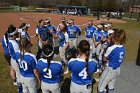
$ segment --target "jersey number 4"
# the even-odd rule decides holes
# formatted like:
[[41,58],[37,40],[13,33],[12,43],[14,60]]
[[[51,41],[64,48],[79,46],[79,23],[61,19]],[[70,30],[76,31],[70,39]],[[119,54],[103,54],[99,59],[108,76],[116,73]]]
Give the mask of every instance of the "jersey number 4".
[[[43,68],[43,72],[47,72],[46,73],[44,76],[46,78],[52,79],[50,78],[52,78],[52,74],[51,70],[47,68],[45,68],[44,70]],[[47,70],[47,69],[48,69],[48,73]]]
[[86,70],[86,68],[84,68],[79,74],[80,77],[81,75],[82,79],[87,79],[87,75],[88,77]]

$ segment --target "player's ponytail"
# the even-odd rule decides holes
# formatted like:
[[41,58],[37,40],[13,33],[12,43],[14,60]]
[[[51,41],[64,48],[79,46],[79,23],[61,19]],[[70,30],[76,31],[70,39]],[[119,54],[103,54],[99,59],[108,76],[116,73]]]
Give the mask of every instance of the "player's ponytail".
[[85,63],[86,68],[86,71],[89,76],[88,68],[88,64],[90,52],[90,45],[87,40],[82,40],[79,44],[78,49],[79,47],[79,51],[82,53],[85,53],[86,55],[86,60],[85,58],[86,64]]
[[48,70],[50,67],[52,58],[53,58],[54,53],[54,49],[52,45],[45,45],[43,48],[43,53],[42,51],[43,57],[43,58],[47,59],[47,63],[48,63],[47,67],[47,71],[45,72],[48,72]]
[[26,37],[21,37],[20,42],[20,60],[22,61],[24,59],[24,55],[25,51],[29,51],[28,52],[30,51],[31,44],[30,40]]

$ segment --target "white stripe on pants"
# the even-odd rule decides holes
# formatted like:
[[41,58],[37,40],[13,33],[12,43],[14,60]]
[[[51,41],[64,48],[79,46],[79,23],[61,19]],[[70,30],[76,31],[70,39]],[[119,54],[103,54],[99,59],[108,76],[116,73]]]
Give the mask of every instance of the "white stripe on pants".
[[71,81],[70,92],[71,93],[91,93],[92,88],[91,87],[87,89],[87,85],[79,85]]
[[41,88],[43,93],[51,93],[49,92],[54,93],[60,93],[60,85],[61,84],[57,83],[52,84],[46,83],[42,81],[41,84]]
[[103,92],[104,91],[106,86],[108,85],[109,89],[114,89],[115,82],[117,77],[119,76],[120,72],[120,68],[118,68],[115,70],[114,70],[110,67],[107,66],[101,75],[98,86],[98,90],[99,92]]
[[35,78],[25,77],[24,77],[21,75],[20,79],[22,84],[23,92],[24,93],[37,93],[37,82]]

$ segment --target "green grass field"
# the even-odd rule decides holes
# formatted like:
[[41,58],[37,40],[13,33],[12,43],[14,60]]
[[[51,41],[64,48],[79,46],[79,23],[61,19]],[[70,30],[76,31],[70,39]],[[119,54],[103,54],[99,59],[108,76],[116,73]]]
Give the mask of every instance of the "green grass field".
[[[137,55],[138,46],[140,41],[140,23],[139,23],[135,21],[124,20],[128,22],[124,24],[117,23],[119,24],[113,24],[115,28],[125,29],[124,30],[126,31],[127,37],[127,41],[125,45],[126,49],[126,54],[124,62],[135,62]],[[10,78],[9,73],[9,68],[8,64],[5,60],[3,56],[3,53],[0,53],[0,59],[1,57],[0,66],[0,93],[18,93],[16,92],[16,88],[13,84]],[[37,48],[36,44],[35,44],[32,49],[33,53],[36,53],[37,52]],[[96,84],[94,87],[94,93],[96,93],[97,83]],[[95,75],[95,77],[98,77],[98,75]]]

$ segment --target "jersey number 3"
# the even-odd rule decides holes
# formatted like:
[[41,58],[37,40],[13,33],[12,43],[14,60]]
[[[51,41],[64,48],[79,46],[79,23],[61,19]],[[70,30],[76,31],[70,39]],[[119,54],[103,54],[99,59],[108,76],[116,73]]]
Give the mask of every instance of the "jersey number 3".
[[[52,79],[50,78],[52,78],[52,74],[51,70],[47,68],[45,68],[44,70],[43,68],[43,72],[47,72],[46,73],[44,76],[46,78]],[[47,70],[47,69],[48,69],[48,73]]]
[[81,75],[82,79],[87,79],[87,75],[88,77],[86,70],[86,68],[84,68],[79,74],[80,77]]

